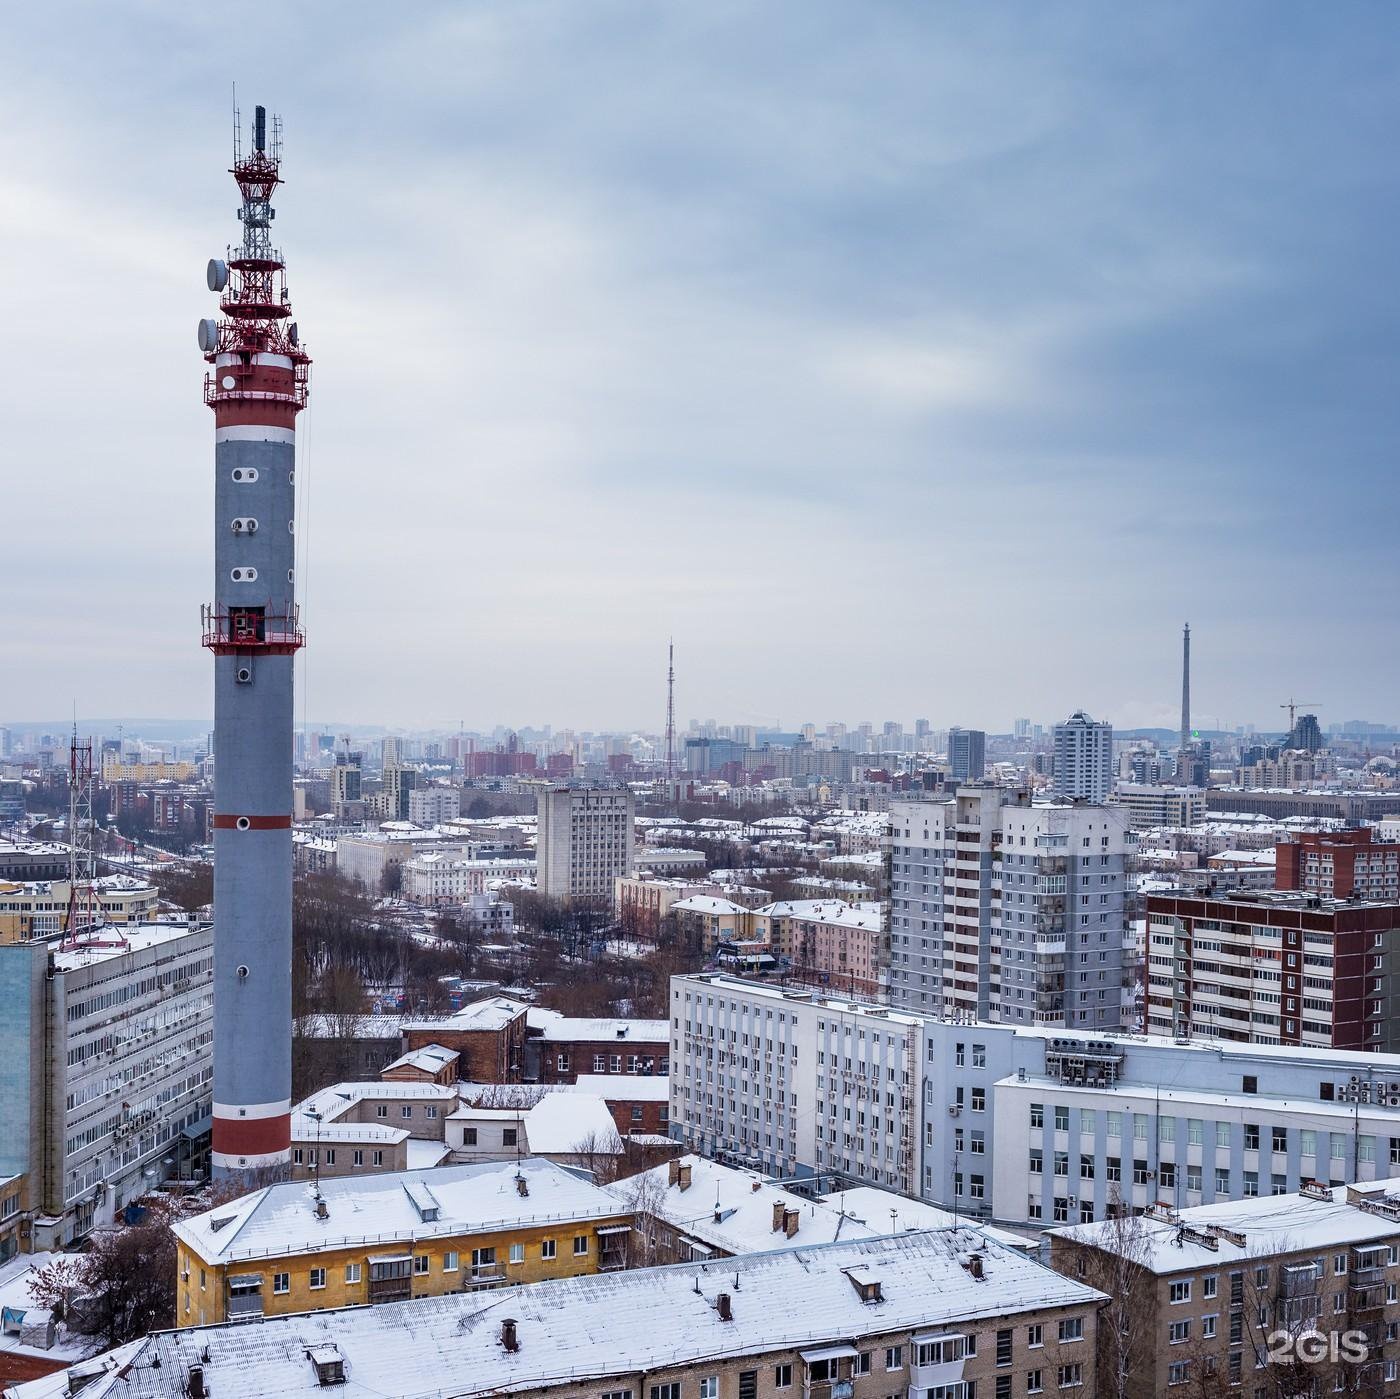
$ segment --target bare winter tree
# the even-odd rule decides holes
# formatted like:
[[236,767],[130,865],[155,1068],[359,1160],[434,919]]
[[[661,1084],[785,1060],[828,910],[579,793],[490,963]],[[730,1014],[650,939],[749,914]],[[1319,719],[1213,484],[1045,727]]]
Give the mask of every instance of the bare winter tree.
[[632,1231],[628,1238],[628,1267],[648,1267],[675,1261],[674,1232],[664,1212],[667,1185],[664,1169],[643,1172],[631,1178],[626,1188],[627,1207],[633,1214]]
[[606,1133],[591,1131],[574,1144],[570,1162],[589,1172],[596,1183],[607,1183],[616,1179],[622,1142],[616,1132]]

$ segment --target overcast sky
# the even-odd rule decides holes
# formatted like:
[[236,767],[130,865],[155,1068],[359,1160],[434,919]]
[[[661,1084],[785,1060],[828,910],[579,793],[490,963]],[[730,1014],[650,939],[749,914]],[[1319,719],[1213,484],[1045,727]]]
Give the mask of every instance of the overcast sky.
[[1139,5],[526,3],[77,6],[53,1],[11,8],[0,53],[0,410],[4,420],[0,720],[133,714],[198,717],[210,711],[212,663],[198,645],[198,607],[212,591],[212,416],[202,404],[195,321],[214,312],[203,265],[236,235],[229,88],[284,115],[286,156],[276,225],[315,379],[301,423],[307,708],[313,721],[660,727],[667,635],[676,636],[678,714],[747,723],[902,718],[1003,729],[1019,714],[1048,722],[1081,705],[1121,726],[1176,723],[1180,624],[1193,623],[1197,722],[1274,726],[1291,691],[1329,720],[1397,718],[1397,242],[1400,8],[1391,3]]

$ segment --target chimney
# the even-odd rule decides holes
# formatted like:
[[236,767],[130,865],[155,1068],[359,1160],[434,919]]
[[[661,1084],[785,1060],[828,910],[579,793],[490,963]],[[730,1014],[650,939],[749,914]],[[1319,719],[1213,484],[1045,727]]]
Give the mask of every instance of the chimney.
[[315,1210],[315,1214],[318,1219],[324,1220],[328,1218],[328,1208],[326,1200],[322,1197],[318,1195],[316,1201]]
[[529,1188],[527,1179],[522,1174],[517,1173],[515,1180],[517,1192],[522,1197],[527,1197],[529,1194]]
[[187,1385],[187,1393],[190,1399],[205,1399],[208,1392],[205,1385],[203,1366],[198,1364],[189,1366]]
[[679,1189],[683,1192],[690,1188],[692,1181],[692,1165],[688,1163],[679,1165],[678,1174],[678,1181]]
[[772,1213],[772,1231],[776,1232],[783,1229],[785,1220],[786,1206],[781,1199],[774,1202]]
[[761,1187],[761,1182],[755,1178],[751,1185],[751,1191],[755,1193],[758,1192]]
[[500,1338],[502,1347],[508,1352],[516,1352],[519,1348],[517,1333],[517,1320],[512,1318],[506,1318],[502,1320]]
[[791,1238],[795,1236],[799,1229],[800,1221],[800,1211],[796,1209],[787,1209],[784,1214],[784,1230],[786,1237]]
[[966,1269],[972,1278],[981,1281],[984,1275],[983,1256],[979,1253],[973,1253],[968,1256],[965,1265]]
[[680,1169],[681,1163],[679,1158],[671,1158],[668,1163],[668,1185],[673,1186],[677,1185],[680,1177]]
[[716,1309],[720,1320],[728,1322],[733,1319],[731,1296],[726,1292],[722,1292],[717,1295],[716,1302]]

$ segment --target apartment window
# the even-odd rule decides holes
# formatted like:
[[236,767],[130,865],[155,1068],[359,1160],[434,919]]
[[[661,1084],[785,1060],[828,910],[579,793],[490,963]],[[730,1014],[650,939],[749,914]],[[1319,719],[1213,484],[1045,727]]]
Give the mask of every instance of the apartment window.
[[474,1127],[467,1127],[463,1129],[463,1142],[464,1146],[475,1146],[478,1142],[478,1129]]
[[885,1370],[890,1371],[895,1371],[903,1369],[903,1346],[886,1347],[885,1354]]
[[681,1386],[679,1382],[663,1384],[650,1386],[650,1399],[681,1399]]
[[602,1073],[606,1072],[607,1064],[606,1056],[601,1054],[595,1054],[593,1058],[593,1073]]
[[1213,1314],[1201,1317],[1203,1339],[1213,1339],[1217,1336],[1218,1322],[1218,1316]]
[[444,1256],[443,1269],[444,1272],[453,1272],[457,1271],[460,1265],[459,1253],[455,1250],[445,1252]]
[[1122,1119],[1123,1115],[1121,1111],[1107,1110],[1106,1115],[1106,1134],[1111,1137],[1122,1137]]
[[502,1130],[502,1145],[505,1147],[516,1147],[518,1139],[518,1128],[506,1128]]
[[1226,1122],[1215,1122],[1216,1148],[1222,1150],[1228,1150],[1230,1146],[1230,1124]]
[[701,1377],[699,1388],[699,1399],[718,1399],[719,1386],[717,1376]]
[[1190,1361],[1179,1361],[1171,1364],[1168,1370],[1168,1385],[1180,1385],[1185,1383],[1189,1380]]
[[1257,1094],[1258,1090],[1257,1075],[1242,1075],[1242,1091],[1246,1094]]
[[1026,1394],[1039,1394],[1044,1392],[1043,1383],[1043,1375],[1041,1369],[1031,1369],[1026,1372]]
[[326,1270],[324,1267],[310,1268],[309,1279],[309,1285],[312,1290],[317,1290],[324,1289],[326,1285]]
[[1054,1109],[1054,1131],[1067,1131],[1069,1127],[1069,1107],[1056,1105]]
[[350,1263],[345,1265],[345,1270],[344,1277],[346,1285],[354,1285],[360,1283],[362,1275],[361,1269],[362,1265],[358,1263]]
[[300,1165],[304,1164],[304,1153],[303,1149],[298,1147],[293,1149],[292,1154],[292,1160],[294,1165]]
[[1260,1132],[1258,1124],[1245,1123],[1244,1128],[1244,1150],[1249,1151],[1258,1151],[1260,1142]]
[[388,1108],[387,1104],[378,1104],[376,1107],[376,1116],[380,1118],[387,1118],[388,1114]]
[[[792,1387],[792,1367],[790,1363],[776,1365],[774,1371],[774,1388],[779,1389],[786,1389]],[[678,1393],[674,1396],[661,1396],[660,1399],[679,1399]],[[652,1399],[659,1399],[654,1394]],[[676,1386],[677,1392],[680,1386]]]
[[401,1117],[404,1119],[411,1119],[413,1114],[413,1109],[411,1105],[405,1105],[401,1107]]
[[872,1361],[873,1351],[858,1352],[852,1372],[857,1376],[870,1375],[872,1368]]
[[1174,1345],[1185,1343],[1190,1339],[1191,1323],[1189,1318],[1169,1323],[1169,1343]]
[[573,1253],[575,1257],[583,1256],[587,1254],[589,1250],[589,1240],[587,1235],[582,1236],[575,1236],[573,1240]]
[[1275,1126],[1271,1131],[1271,1143],[1272,1151],[1278,1153],[1286,1153],[1288,1149],[1287,1136],[1287,1128]]
[[274,1274],[273,1283],[273,1295],[283,1295],[290,1292],[290,1274],[286,1272],[279,1272]]
[[1029,1172],[1032,1174],[1043,1174],[1043,1151],[1039,1148],[1031,1148],[1029,1155]]
[[1066,1365],[1059,1365],[1057,1372],[1058,1387],[1062,1390],[1082,1386],[1083,1382],[1082,1373],[1082,1365],[1078,1363]]
[[433,1120],[438,1117],[438,1108],[434,1105],[428,1105],[425,1110],[426,1119]]
[[357,1149],[352,1152],[352,1165],[358,1167],[363,1166],[364,1162],[364,1155],[363,1150]]
[[1169,1303],[1178,1304],[1189,1302],[1191,1298],[1192,1288],[1191,1279],[1172,1281],[1169,1285]]
[[1207,1299],[1212,1299],[1216,1297],[1218,1292],[1218,1278],[1214,1276],[1209,1276],[1202,1279],[1202,1296]]
[[1083,1325],[1082,1318],[1071,1318],[1061,1319],[1058,1324],[1058,1338],[1061,1342],[1076,1341],[1083,1339]]
[[556,1258],[557,1254],[557,1247],[556,1240],[552,1239],[546,1239],[541,1242],[541,1258],[545,1260],[551,1260]]
[[430,1258],[426,1255],[415,1255],[413,1271],[417,1275],[424,1275],[428,1274],[430,1266]]
[[1043,1345],[1043,1326],[1040,1324],[1033,1324],[1028,1326],[1027,1331],[1027,1345],[1031,1348],[1036,1348]]
[[372,1166],[382,1166],[383,1162],[383,1150],[374,1150],[372,1153]]
[[522,1264],[525,1260],[525,1247],[523,1243],[512,1243],[509,1247],[509,1263],[514,1264]]
[[997,1366],[1008,1366],[1012,1363],[1013,1355],[1013,1332],[1010,1328],[998,1330],[996,1334],[996,1357],[995,1362]]
[[976,1112],[985,1111],[986,1103],[986,1092],[984,1087],[972,1087],[970,1095],[970,1110]]

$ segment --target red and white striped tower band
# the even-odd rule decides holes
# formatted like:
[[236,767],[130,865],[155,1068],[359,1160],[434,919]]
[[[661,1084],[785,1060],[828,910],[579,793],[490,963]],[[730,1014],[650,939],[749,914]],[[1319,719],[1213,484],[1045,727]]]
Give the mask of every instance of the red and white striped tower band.
[[280,181],[280,124],[257,107],[247,156],[236,136],[233,174],[241,193],[242,242],[208,264],[208,289],[220,294],[220,317],[199,323],[199,345],[209,366],[203,392],[215,418],[215,574],[213,603],[203,609],[203,641],[215,660],[214,785],[214,1012],[213,1167],[217,1178],[263,1179],[285,1174],[290,1164],[293,664],[303,640],[295,600],[295,423],[308,394],[310,362],[292,320],[283,256],[271,240],[272,196]]

